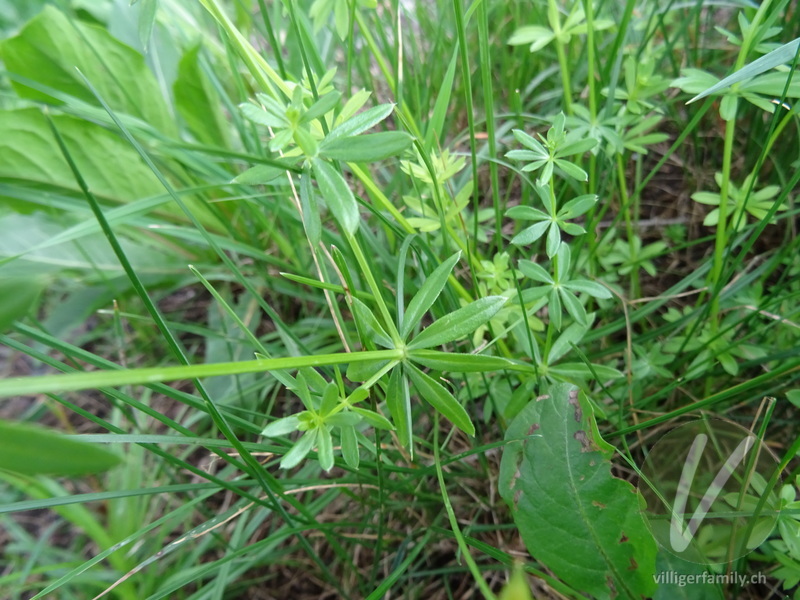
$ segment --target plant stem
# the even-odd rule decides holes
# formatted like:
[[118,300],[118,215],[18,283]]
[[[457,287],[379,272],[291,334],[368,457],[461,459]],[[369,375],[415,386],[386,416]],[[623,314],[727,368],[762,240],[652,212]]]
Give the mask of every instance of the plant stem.
[[379,310],[385,322],[384,324],[387,328],[392,340],[396,346],[402,345],[402,339],[398,331],[380,290],[372,274],[371,270],[358,241],[355,236],[349,236],[348,241],[369,287],[374,297]]
[[439,416],[438,412],[434,412],[434,438],[433,442],[434,458],[434,462],[441,494],[451,527],[461,553],[476,583],[486,600],[496,600],[495,596],[490,589],[472,556],[469,548],[460,529],[459,524],[448,495],[440,457],[439,440]]
[[572,115],[571,86],[569,67],[564,47],[556,38],[555,42],[560,69],[562,83],[564,103],[564,108],[567,115]]
[[51,393],[108,387],[116,387],[132,384],[145,384],[194,378],[200,378],[302,368],[385,360],[401,360],[404,352],[395,349],[364,352],[325,354],[313,356],[288,357],[260,360],[137,369],[124,369],[62,375],[10,378],[0,382],[0,398],[45,393]]

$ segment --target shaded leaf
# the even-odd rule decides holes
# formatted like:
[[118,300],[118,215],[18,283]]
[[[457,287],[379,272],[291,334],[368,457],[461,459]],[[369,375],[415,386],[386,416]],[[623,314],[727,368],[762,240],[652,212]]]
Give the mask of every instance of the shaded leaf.
[[0,333],[5,332],[13,322],[36,310],[42,292],[45,286],[45,282],[37,278],[29,277],[10,278],[0,277]]
[[88,444],[47,429],[27,423],[0,421],[0,468],[28,475],[78,475],[105,471],[120,462],[119,456],[102,448],[95,444]]
[[[155,77],[147,67],[143,57],[132,48],[119,41],[104,28],[88,25],[67,16],[52,6],[46,6],[40,13],[25,25],[18,35],[0,44],[0,54],[7,70],[96,106],[98,101],[82,80],[80,72],[87,75],[98,92],[114,111],[135,117],[169,135],[175,135],[175,126]],[[16,82],[11,82],[20,96],[50,103],[61,103],[44,93]]]
[[397,366],[392,372],[390,377],[386,394],[386,402],[394,424],[397,430],[397,434],[400,442],[404,447],[408,448],[413,456],[412,435],[412,419],[410,403],[410,395],[407,379],[402,375],[404,366]]

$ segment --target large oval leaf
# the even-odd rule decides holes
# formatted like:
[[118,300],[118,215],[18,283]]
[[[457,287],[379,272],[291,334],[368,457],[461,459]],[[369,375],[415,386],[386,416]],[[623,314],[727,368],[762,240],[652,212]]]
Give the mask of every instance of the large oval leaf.
[[502,458],[499,487],[502,495],[511,508],[522,538],[531,555],[548,567],[567,584],[598,599],[651,597],[655,587],[653,577],[655,570],[656,544],[641,514],[639,496],[632,485],[611,475],[609,458],[612,448],[598,435],[591,408],[586,398],[569,385],[557,384],[551,388],[549,398],[531,401],[517,416],[506,433],[507,444]]

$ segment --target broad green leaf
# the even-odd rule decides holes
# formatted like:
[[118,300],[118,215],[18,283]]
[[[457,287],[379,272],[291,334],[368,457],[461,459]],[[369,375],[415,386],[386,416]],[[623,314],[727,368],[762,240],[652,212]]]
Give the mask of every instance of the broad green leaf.
[[704,90],[711,89],[719,80],[717,77],[703,70],[692,68],[681,69],[681,76],[673,81],[671,85],[678,88],[687,93],[699,93]]
[[421,397],[456,426],[470,436],[475,436],[475,429],[466,410],[453,396],[447,389],[413,365],[407,364],[405,368],[415,388]]
[[265,437],[278,437],[296,431],[299,423],[299,418],[295,415],[291,415],[277,420],[270,423],[262,430],[261,435]]
[[374,162],[400,154],[411,145],[413,139],[409,134],[399,131],[388,131],[356,136],[340,137],[325,146],[320,152],[320,156],[330,159],[351,162]]
[[377,344],[386,348],[393,348],[394,344],[389,336],[380,324],[370,309],[362,302],[355,297],[352,298],[353,306],[353,314],[356,319],[359,326],[363,328],[368,336],[374,340]]
[[392,371],[386,393],[386,404],[397,432],[398,438],[401,444],[408,449],[413,457],[412,432],[412,420],[408,382],[402,373],[405,367],[401,364]]
[[[6,262],[0,268],[0,289],[4,280],[33,279],[59,274],[67,270],[74,275],[78,274],[87,285],[105,281],[112,277],[124,277],[123,268],[108,247],[108,242],[102,234],[96,232],[81,235],[79,240],[62,241],[56,238],[70,225],[79,224],[81,216],[68,214],[49,216],[42,210],[29,214],[10,213],[0,217],[0,261]],[[174,254],[164,252],[162,248],[136,243],[121,232],[118,239],[132,265],[142,275],[158,279],[181,277],[186,268],[186,262]],[[74,306],[73,310],[77,309],[83,311],[83,307]]]
[[[66,115],[52,115],[51,117],[88,186],[97,197],[120,202],[163,194],[163,187],[131,146],[112,132],[98,125]],[[80,191],[73,174],[65,160],[41,111],[35,108],[0,111],[0,177],[59,187],[74,191]]]
[[26,423],[7,421],[0,421],[0,468],[27,475],[78,475],[103,471],[109,469],[120,462],[120,457],[94,444],[88,444],[47,429]]
[[392,112],[394,108],[394,104],[384,104],[366,110],[354,116],[338,126],[331,131],[320,144],[320,150],[324,149],[335,140],[342,137],[348,137],[355,136],[370,129],[388,117]]
[[715,84],[709,87],[691,99],[687,103],[691,103],[727,88],[734,84],[768,71],[776,67],[786,63],[792,62],[800,46],[800,37],[774,50],[743,67],[734,73]]
[[200,65],[200,53],[201,47],[199,44],[186,51],[178,64],[178,72],[173,88],[176,109],[187,125],[191,132],[201,143],[222,148],[230,147],[229,125],[220,110],[220,99]]
[[439,319],[416,336],[408,345],[409,350],[439,346],[458,339],[474,331],[489,320],[500,310],[507,300],[504,296],[489,296],[477,300]]
[[0,269],[0,333],[4,332],[13,322],[36,310],[41,294],[45,287],[45,282],[35,277],[4,278]]
[[348,235],[352,235],[357,231],[359,224],[359,217],[358,206],[354,196],[347,183],[339,172],[334,169],[331,165],[322,160],[313,160],[313,172],[319,186],[320,192],[343,231]]
[[449,276],[460,257],[460,252],[457,252],[439,265],[427,278],[410,302],[405,312],[401,325],[400,332],[401,338],[405,340],[414,328],[431,307],[443,290]]
[[268,183],[286,172],[284,169],[268,165],[255,165],[237,176],[232,181],[232,183],[244,185],[256,185]]
[[411,350],[408,355],[409,359],[424,366],[438,371],[461,372],[472,372],[495,371],[506,369],[522,369],[526,370],[532,367],[503,358],[477,354],[450,353],[432,350]]
[[284,469],[291,469],[302,461],[309,453],[316,443],[319,430],[313,429],[305,433],[291,448],[284,456],[280,463],[280,467]]
[[[501,494],[509,506],[528,552],[566,583],[579,591],[599,599],[651,597],[656,588],[653,580],[656,556],[656,544],[641,514],[638,493],[630,484],[611,475],[610,446],[599,437],[589,401],[569,385],[558,384],[551,387],[548,398],[530,402],[513,421],[508,430],[501,465],[499,486]],[[553,525],[558,523],[558,535],[553,535]]]
[[[0,44],[0,54],[8,71],[77,98],[92,105],[98,105],[97,99],[84,83],[80,74],[85,74],[102,97],[114,111],[136,117],[167,135],[174,135],[176,128],[155,78],[146,65],[143,57],[133,49],[119,41],[103,28],[83,23],[76,19],[71,19],[54,7],[48,5],[44,10],[26,24],[19,34]],[[50,103],[60,103],[46,94],[17,82],[11,83],[20,96]]]
[[141,0],[138,17],[138,28],[139,39],[144,49],[148,48],[152,34],[153,28],[155,23],[159,0]]

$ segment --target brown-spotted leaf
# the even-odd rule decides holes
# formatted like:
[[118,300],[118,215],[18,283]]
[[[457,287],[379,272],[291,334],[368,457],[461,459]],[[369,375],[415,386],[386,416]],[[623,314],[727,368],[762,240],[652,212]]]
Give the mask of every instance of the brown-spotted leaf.
[[587,399],[569,384],[553,385],[547,398],[531,401],[517,416],[508,428],[500,475],[500,492],[511,508],[522,538],[531,555],[549,568],[567,584],[596,598],[625,598],[638,599],[652,596],[655,589],[654,576],[657,545],[641,515],[638,491],[630,484],[611,475],[610,447],[598,434],[591,407]]

